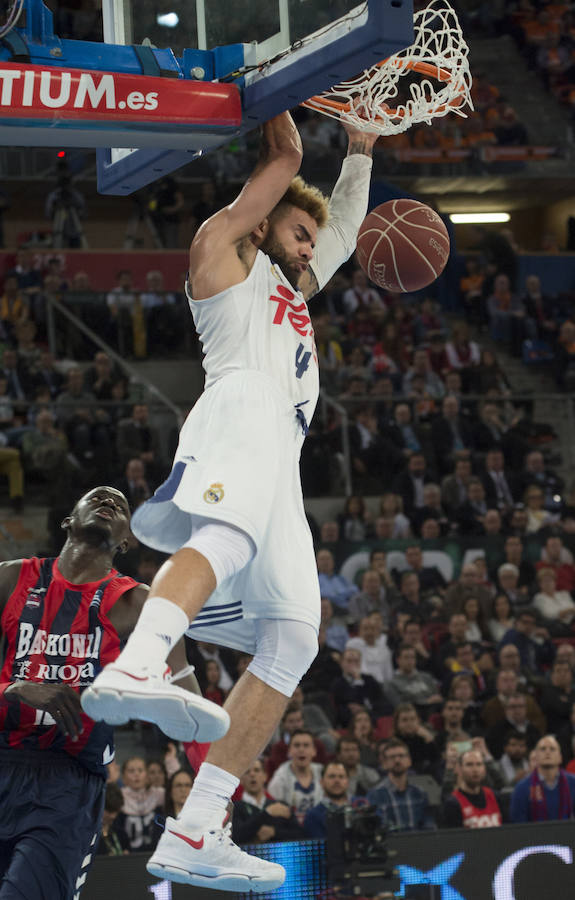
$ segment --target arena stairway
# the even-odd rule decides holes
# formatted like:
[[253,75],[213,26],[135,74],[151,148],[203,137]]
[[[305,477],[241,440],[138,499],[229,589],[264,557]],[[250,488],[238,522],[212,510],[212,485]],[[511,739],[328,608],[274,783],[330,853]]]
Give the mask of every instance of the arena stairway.
[[204,374],[201,363],[198,359],[191,359],[179,358],[174,360],[156,359],[151,359],[143,361],[131,361],[131,365],[135,372],[154,384],[174,403],[184,411],[190,408],[195,402],[203,390]]
[[[496,355],[510,382],[514,395],[522,395],[527,399],[533,395],[534,405],[532,418],[535,423],[545,423],[550,425],[557,437],[552,442],[534,448],[542,451],[549,466],[555,470],[565,481],[566,485],[570,485],[573,479],[573,467],[571,463],[571,449],[573,442],[573,435],[570,422],[566,412],[567,396],[558,397],[559,391],[554,380],[552,367],[548,364],[527,367],[522,361],[505,350],[501,343],[494,343],[486,333],[474,336],[483,348],[492,350]],[[550,395],[554,396],[558,399],[551,399]]]
[[24,510],[18,514],[12,511],[9,505],[6,483],[3,483],[0,501],[0,561],[28,557],[45,553],[48,547],[47,520],[47,509],[45,504],[28,496]]

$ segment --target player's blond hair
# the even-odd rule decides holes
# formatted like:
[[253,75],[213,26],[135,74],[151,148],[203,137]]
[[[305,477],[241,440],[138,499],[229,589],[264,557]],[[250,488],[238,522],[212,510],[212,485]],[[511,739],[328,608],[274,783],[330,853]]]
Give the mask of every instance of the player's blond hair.
[[272,217],[277,218],[281,217],[287,206],[293,206],[303,210],[312,217],[320,228],[326,225],[328,218],[328,199],[318,188],[306,183],[301,176],[296,176],[291,182],[287,190],[272,212]]

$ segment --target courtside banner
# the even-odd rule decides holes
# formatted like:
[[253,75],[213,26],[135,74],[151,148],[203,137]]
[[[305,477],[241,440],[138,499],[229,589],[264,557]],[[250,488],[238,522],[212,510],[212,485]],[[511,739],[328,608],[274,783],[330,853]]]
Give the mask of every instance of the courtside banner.
[[[389,834],[389,849],[396,854],[393,859],[401,884],[397,897],[408,898],[422,885],[429,886],[429,894],[449,900],[572,900],[575,881],[575,822],[570,821],[471,829],[461,829]],[[159,900],[236,900],[240,895],[203,889],[175,884],[151,877],[145,870],[146,856],[137,854],[113,858],[98,857],[82,891],[82,900],[106,900],[119,895],[134,900],[145,900],[151,896]],[[254,854],[283,865],[287,872],[285,884],[271,894],[260,894],[261,900],[334,900],[338,897],[329,886],[325,847],[322,841],[303,841],[294,843],[264,844],[246,848]],[[348,886],[348,895],[364,896],[359,884]],[[378,870],[378,864],[372,860],[365,867],[366,871]]]

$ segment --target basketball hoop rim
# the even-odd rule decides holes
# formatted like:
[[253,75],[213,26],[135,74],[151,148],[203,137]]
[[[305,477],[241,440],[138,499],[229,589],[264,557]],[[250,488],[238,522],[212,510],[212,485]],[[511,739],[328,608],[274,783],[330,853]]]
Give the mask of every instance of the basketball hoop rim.
[[[436,64],[422,60],[404,59],[400,58],[394,58],[391,64],[394,68],[414,71],[418,73],[435,79],[440,82],[447,83],[452,79],[452,72]],[[301,105],[319,111],[317,107],[325,107],[339,114],[351,113],[353,104],[330,99],[324,96],[315,95]],[[447,103],[437,108],[437,112],[441,112],[450,107],[457,107],[463,102],[465,88],[463,84],[459,92]],[[404,109],[390,108],[386,110],[386,118],[403,118],[406,114]],[[376,64],[377,69],[389,64],[389,57]],[[377,117],[375,121],[381,118]]]

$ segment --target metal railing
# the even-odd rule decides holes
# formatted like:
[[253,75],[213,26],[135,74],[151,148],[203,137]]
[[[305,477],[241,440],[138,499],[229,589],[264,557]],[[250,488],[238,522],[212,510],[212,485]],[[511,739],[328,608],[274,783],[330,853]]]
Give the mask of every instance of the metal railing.
[[[73,315],[67,319],[73,324],[80,323],[83,327],[76,330],[87,339],[91,350],[95,335],[124,359],[133,351],[134,358],[140,361],[156,356],[173,358],[174,354],[182,354],[187,358],[198,357],[198,342],[188,304],[180,293],[168,291],[154,292],[157,296],[166,298],[166,304],[148,308],[144,306],[147,291],[133,290],[127,294],[130,304],[112,309],[110,302],[121,304],[127,297],[109,292],[89,290],[77,290],[72,287],[63,294],[40,290],[29,299],[33,318],[48,328],[46,307],[51,303],[60,303],[59,309],[64,309]],[[61,332],[52,333],[49,337],[51,350],[60,356],[65,355],[75,358],[86,353],[83,339],[74,341],[69,333]]]
[[[154,411],[154,424],[158,427],[163,445],[162,450],[167,458],[169,449],[167,445],[170,429],[175,426],[179,430],[183,423],[184,417],[181,409],[152,382],[138,371],[66,306],[52,295],[46,293],[46,319],[48,342],[51,351],[55,354],[57,346],[57,317],[61,316],[90,341],[95,347],[105,352],[129,381],[132,395],[126,403],[139,401],[148,403]],[[113,402],[98,402],[94,406],[100,407],[113,406]]]
[[318,413],[320,416],[324,430],[327,430],[329,423],[329,411],[331,410],[335,413],[341,434],[341,445],[342,449],[340,454],[342,487],[346,496],[349,496],[352,492],[351,467],[351,461],[349,439],[349,418],[346,409],[322,389],[320,393],[320,401]]

